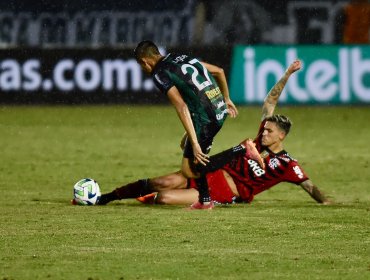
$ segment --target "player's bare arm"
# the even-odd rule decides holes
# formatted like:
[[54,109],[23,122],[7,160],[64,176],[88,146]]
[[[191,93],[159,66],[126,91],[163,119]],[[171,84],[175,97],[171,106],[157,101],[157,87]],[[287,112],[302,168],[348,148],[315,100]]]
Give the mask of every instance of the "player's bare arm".
[[299,60],[295,60],[286,70],[286,71],[279,81],[278,81],[270,91],[266,97],[262,108],[262,120],[273,115],[276,106],[279,98],[291,74],[292,74],[297,71],[301,68],[301,63]]
[[174,106],[179,117],[184,127],[187,134],[188,138],[191,143],[193,148],[194,158],[196,161],[204,165],[205,165],[209,162],[208,155],[204,154],[202,151],[197,139],[196,133],[194,127],[189,110],[180,93],[177,88],[174,86],[168,90],[167,94],[170,101]]
[[320,190],[313,184],[311,180],[307,180],[303,182],[300,185],[311,197],[319,203],[325,204],[330,204],[330,202]]
[[223,69],[217,66],[208,63],[202,62],[201,62],[214,77],[216,80],[224,97],[228,110],[229,114],[229,116],[233,118],[237,116],[238,115],[238,111],[236,107],[232,101],[231,100],[229,95],[229,91],[227,83],[226,76]]

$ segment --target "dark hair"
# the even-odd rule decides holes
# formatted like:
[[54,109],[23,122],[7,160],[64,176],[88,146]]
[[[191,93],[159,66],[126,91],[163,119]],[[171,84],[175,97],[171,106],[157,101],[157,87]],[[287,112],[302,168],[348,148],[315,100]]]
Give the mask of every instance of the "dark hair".
[[289,118],[283,115],[279,115],[279,114],[277,115],[273,115],[269,117],[266,118],[266,121],[272,122],[276,123],[279,128],[284,131],[287,136],[289,132],[291,127],[292,123],[289,119]]
[[160,53],[157,46],[152,41],[148,40],[143,40],[145,41],[141,41],[134,50],[134,54],[137,61],[138,60],[144,57],[150,57],[156,55],[160,55]]

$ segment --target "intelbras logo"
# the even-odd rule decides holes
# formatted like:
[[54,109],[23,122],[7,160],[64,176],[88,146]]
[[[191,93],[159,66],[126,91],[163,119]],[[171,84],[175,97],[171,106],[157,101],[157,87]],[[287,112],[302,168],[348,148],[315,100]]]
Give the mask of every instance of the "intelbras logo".
[[268,92],[273,86],[284,74],[287,67],[296,59],[300,59],[303,63],[303,68],[291,76],[279,100],[282,103],[306,103],[310,104],[319,103],[329,104],[356,103],[370,103],[370,47],[322,46],[306,46],[284,47],[276,46],[262,47],[247,47],[237,46],[234,50],[230,87],[231,96],[234,101],[241,103],[262,103]]

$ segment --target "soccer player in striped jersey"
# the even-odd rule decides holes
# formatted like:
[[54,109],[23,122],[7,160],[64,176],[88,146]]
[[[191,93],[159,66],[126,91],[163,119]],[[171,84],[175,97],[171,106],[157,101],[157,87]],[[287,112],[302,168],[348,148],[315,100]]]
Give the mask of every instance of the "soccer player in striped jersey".
[[[215,201],[222,203],[232,203],[236,201],[251,202],[256,195],[276,185],[281,182],[289,182],[299,185],[314,199],[319,203],[327,204],[331,203],[320,190],[313,184],[297,161],[289,155],[283,146],[283,141],[290,131],[291,121],[286,116],[280,115],[274,115],[274,111],[282,91],[291,74],[301,68],[301,62],[298,59],[289,66],[284,75],[271,90],[265,99],[263,106],[262,122],[254,142],[263,159],[266,167],[262,168],[255,160],[249,158],[244,155],[240,155],[233,159],[219,170],[212,173],[207,174],[207,178],[210,189],[211,198]],[[196,194],[197,185],[193,181],[188,189],[180,189],[164,190],[158,193],[156,197],[156,202],[164,204],[176,204],[187,203],[193,201]],[[152,179],[152,185],[159,183],[163,186],[167,184],[167,188],[171,188],[170,183],[175,181],[173,177],[169,177],[167,181],[165,176]],[[181,180],[176,181],[178,189]]]
[[235,118],[238,112],[230,98],[225,75],[222,69],[214,65],[202,62],[197,59],[184,54],[169,54],[163,57],[154,43],[150,41],[141,41],[135,49],[135,58],[145,72],[150,73],[158,89],[167,95],[174,107],[186,131],[186,137],[181,170],[185,178],[194,178],[197,183],[199,192],[199,200],[190,206],[195,209],[208,209],[214,207],[209,194],[206,173],[221,167],[235,156],[247,153],[263,164],[261,157],[249,140],[210,158],[208,154],[210,150],[215,136],[221,128],[228,114]]
[[[291,122],[287,117],[280,115],[274,115],[275,108],[282,91],[290,76],[292,74],[301,68],[301,63],[297,60],[290,65],[283,76],[271,90],[264,101],[262,112],[262,121],[257,136],[254,141],[258,150],[262,156],[266,167],[262,169],[260,164],[247,156],[241,155],[231,160],[220,169],[206,175],[212,200],[220,203],[251,202],[256,195],[282,182],[290,182],[301,186],[317,203],[329,204],[330,202],[317,186],[313,184],[297,161],[286,152],[283,146],[283,142],[290,130]],[[143,202],[147,202],[163,204],[188,204],[196,202],[198,198],[198,188],[194,180],[187,180],[179,171],[163,176],[142,180],[127,184],[113,191],[102,196],[103,204],[117,199],[136,198]]]

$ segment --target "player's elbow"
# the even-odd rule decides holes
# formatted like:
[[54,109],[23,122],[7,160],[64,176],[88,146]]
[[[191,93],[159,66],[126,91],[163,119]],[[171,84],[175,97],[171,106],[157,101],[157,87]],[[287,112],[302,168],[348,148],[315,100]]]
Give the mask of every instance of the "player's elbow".
[[225,73],[223,68],[216,66],[213,70],[212,75],[216,77],[220,77],[225,76]]

